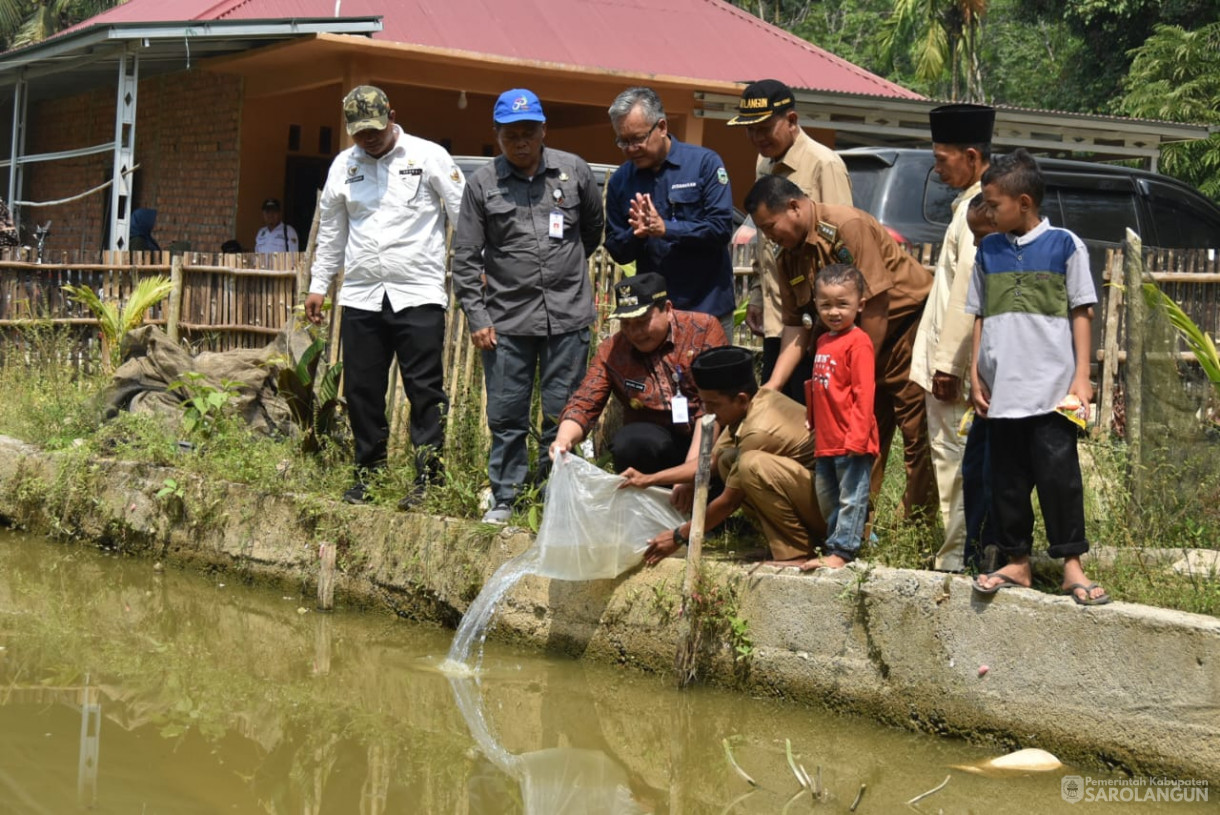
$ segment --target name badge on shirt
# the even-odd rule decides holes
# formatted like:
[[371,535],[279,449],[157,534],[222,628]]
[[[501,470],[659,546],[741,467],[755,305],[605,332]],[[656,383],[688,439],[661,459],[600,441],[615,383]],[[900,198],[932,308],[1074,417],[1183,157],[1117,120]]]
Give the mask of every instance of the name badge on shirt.
[[551,211],[549,215],[549,237],[559,239],[563,238],[564,228],[564,217],[562,212],[558,211]]
[[672,420],[674,424],[683,424],[688,423],[689,419],[688,401],[686,397],[681,395],[676,395],[671,400],[671,406]]

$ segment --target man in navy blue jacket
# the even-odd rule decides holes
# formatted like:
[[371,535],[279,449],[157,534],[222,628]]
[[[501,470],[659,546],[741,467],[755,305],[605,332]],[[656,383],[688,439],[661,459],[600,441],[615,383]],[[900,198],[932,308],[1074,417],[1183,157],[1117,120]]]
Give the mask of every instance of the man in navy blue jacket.
[[666,279],[669,297],[676,309],[706,313],[719,318],[728,336],[732,337],[734,301],[732,264],[728,249],[733,226],[731,192],[727,173],[718,154],[705,148],[680,142],[669,133],[661,100],[651,88],[634,87],[620,93],[608,110],[618,144],[628,159],[608,181],[606,196],[606,248],[618,264],[636,262],[638,273],[657,272]]

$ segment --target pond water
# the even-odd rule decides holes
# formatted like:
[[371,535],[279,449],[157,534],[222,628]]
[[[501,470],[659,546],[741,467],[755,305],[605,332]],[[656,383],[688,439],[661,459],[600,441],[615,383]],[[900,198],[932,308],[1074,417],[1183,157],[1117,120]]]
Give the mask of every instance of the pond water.
[[[280,590],[239,585],[235,576],[155,570],[152,563],[0,530],[0,813],[39,815],[46,813],[402,813],[765,813],[846,812],[866,784],[857,813],[908,812],[905,802],[951,778],[947,787],[918,804],[915,811],[988,814],[1099,811],[1107,804],[1066,804],[1060,790],[1066,776],[1104,777],[1088,769],[1004,778],[982,777],[954,769],[995,754],[963,743],[893,730],[803,706],[700,688],[679,693],[668,679],[488,644],[478,678],[449,677],[436,670],[451,644],[452,632],[369,612],[315,613],[310,599]],[[800,789],[785,757],[788,740],[797,763],[820,778],[829,800],[816,804]],[[1206,803],[1136,803],[1119,811],[1186,814],[1206,811]],[[754,791],[730,766],[722,743],[727,738],[736,760],[761,786]]]

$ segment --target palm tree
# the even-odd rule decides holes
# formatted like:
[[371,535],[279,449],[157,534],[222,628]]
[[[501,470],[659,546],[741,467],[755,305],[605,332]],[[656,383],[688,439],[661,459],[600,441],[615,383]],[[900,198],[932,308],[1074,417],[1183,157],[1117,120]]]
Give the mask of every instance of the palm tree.
[[170,295],[174,284],[163,276],[153,276],[140,279],[122,306],[112,301],[104,301],[87,285],[65,285],[61,288],[73,300],[88,307],[97,319],[102,341],[102,365],[105,372],[111,372],[120,365],[123,340],[129,332],[143,324],[146,312]]
[[[951,100],[983,101],[983,93],[979,56],[981,23],[987,9],[987,0],[895,0],[893,11],[884,24],[880,43],[883,58],[892,65],[895,55],[909,43],[918,79],[930,82],[942,81],[947,70],[949,74]],[[966,87],[962,95],[962,80]]]
[[65,28],[94,16],[125,1],[121,0],[0,0],[0,35],[7,50],[37,43],[52,36]]

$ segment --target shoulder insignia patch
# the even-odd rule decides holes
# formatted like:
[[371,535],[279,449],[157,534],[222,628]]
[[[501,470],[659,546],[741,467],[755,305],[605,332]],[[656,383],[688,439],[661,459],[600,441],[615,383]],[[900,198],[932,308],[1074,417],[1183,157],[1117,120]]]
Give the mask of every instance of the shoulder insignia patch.
[[727,185],[729,181],[729,178],[726,170],[722,167],[717,169],[717,178],[718,182],[722,185]]
[[457,166],[453,166],[450,175],[451,180],[455,183],[459,183],[461,180],[461,172]]
[[854,259],[851,252],[847,248],[846,246],[839,244],[836,249],[834,255],[840,264],[854,264]]
[[816,228],[818,235],[828,241],[833,242],[837,239],[837,227],[825,221],[818,221]]

